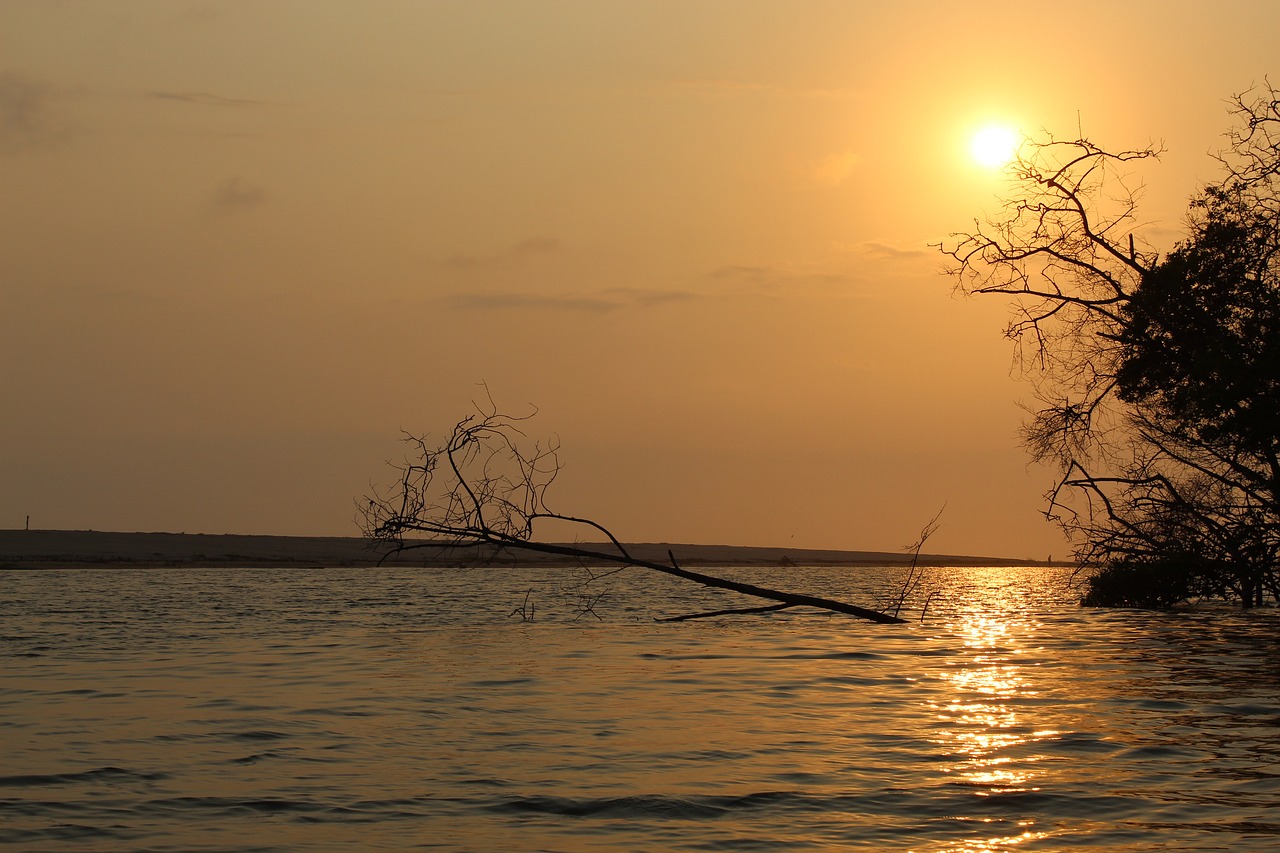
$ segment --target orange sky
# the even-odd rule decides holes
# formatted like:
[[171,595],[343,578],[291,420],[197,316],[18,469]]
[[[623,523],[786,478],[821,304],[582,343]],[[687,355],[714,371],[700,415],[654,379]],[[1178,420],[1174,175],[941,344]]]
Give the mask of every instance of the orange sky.
[[532,430],[561,437],[565,468],[555,509],[596,517],[624,539],[874,549],[899,548],[946,502],[930,551],[1036,557],[1067,552],[1058,532],[1038,515],[1050,473],[1028,468],[1015,434],[1028,388],[1010,378],[1003,303],[956,299],[929,245],[994,207],[1000,177],[968,160],[968,137],[992,119],[1121,148],[1163,140],[1169,153],[1144,173],[1146,233],[1167,248],[1197,183],[1213,177],[1230,95],[1275,72],[1280,5],[1260,2],[1006,3],[700,2],[154,2],[5,0],[0,22],[0,527],[32,527],[354,535],[352,500],[385,475],[401,429],[441,432],[467,411],[483,380],[505,409],[541,408]]

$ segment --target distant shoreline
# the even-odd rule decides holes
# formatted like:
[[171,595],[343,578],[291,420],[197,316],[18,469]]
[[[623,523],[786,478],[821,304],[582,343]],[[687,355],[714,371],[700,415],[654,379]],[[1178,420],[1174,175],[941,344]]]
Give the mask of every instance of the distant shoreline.
[[[0,570],[28,570],[82,568],[326,568],[388,566],[446,567],[475,561],[475,549],[418,549],[383,558],[384,548],[359,537],[308,537],[228,534],[146,533],[47,530],[0,530]],[[900,552],[847,551],[768,547],[650,543],[627,544],[626,548],[636,558],[666,562],[669,549],[684,566],[886,566],[910,564],[911,556]],[[921,554],[918,564],[928,566],[978,566],[1071,565],[1041,561],[958,555]],[[572,566],[578,562],[559,556],[510,551],[486,557],[484,561],[517,565]]]

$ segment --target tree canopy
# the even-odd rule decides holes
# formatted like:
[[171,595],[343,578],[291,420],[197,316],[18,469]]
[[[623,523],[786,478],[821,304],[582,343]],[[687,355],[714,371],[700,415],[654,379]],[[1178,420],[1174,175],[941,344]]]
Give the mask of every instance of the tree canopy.
[[1228,442],[1275,465],[1280,413],[1280,239],[1276,218],[1258,209],[1237,190],[1214,186],[1193,202],[1193,234],[1146,274],[1124,309],[1125,324],[1117,376],[1120,398],[1128,403],[1147,406],[1205,444]]
[[1026,142],[1011,169],[1014,189],[1001,215],[943,245],[962,292],[1010,296],[1015,312],[1006,334],[1015,342],[1017,362],[1032,380],[1037,400],[1024,427],[1024,441],[1035,459],[1057,464],[1060,477],[1047,496],[1047,516],[1063,525],[1083,566],[1093,570],[1087,603],[1166,606],[1198,596],[1229,596],[1251,607],[1268,591],[1280,601],[1280,101],[1270,85],[1235,98],[1229,149],[1219,156],[1224,176],[1192,198],[1185,238],[1161,259],[1138,228],[1131,168],[1160,154],[1156,147],[1112,153],[1086,140]]

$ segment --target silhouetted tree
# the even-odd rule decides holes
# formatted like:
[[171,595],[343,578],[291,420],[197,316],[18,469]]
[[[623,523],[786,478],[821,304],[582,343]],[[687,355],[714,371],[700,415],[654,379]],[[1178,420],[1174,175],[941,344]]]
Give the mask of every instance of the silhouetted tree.
[[[490,400],[477,406],[477,413],[458,422],[443,445],[433,446],[423,437],[407,436],[412,455],[399,469],[399,483],[359,501],[363,533],[395,553],[418,549],[442,549],[471,551],[490,561],[501,551],[512,550],[557,555],[586,564],[637,567],[774,602],[770,606],[724,610],[678,617],[674,620],[738,613],[761,613],[797,606],[814,607],[882,623],[904,623],[897,615],[820,597],[791,593],[686,570],[669,550],[669,564],[639,559],[604,526],[594,520],[553,511],[546,498],[560,471],[558,444],[530,442],[520,428],[529,417],[514,417],[499,412]],[[574,545],[539,538],[538,533],[547,525],[576,527],[602,543]],[[533,618],[528,598],[516,612],[526,619]],[[600,597],[587,595],[581,607],[590,612]]]
[[1144,437],[1161,455],[1150,462],[1150,472],[1165,475],[1147,488],[1160,515],[1182,521],[1174,542],[1199,558],[1201,569],[1249,606],[1260,602],[1265,589],[1276,593],[1276,568],[1280,551],[1280,223],[1274,206],[1280,183],[1273,179],[1262,182],[1234,179],[1208,188],[1192,203],[1191,235],[1146,274],[1126,307],[1117,376],[1119,399],[1130,405]]
[[943,247],[963,292],[1012,295],[1016,314],[1008,329],[1024,372],[1033,380],[1037,400],[1024,427],[1024,440],[1035,459],[1057,464],[1061,477],[1049,494],[1046,513],[1070,534],[1080,563],[1095,570],[1086,603],[1164,606],[1204,594],[1234,597],[1251,607],[1267,590],[1280,597],[1276,568],[1280,560],[1280,229],[1280,111],[1275,90],[1268,86],[1259,97],[1245,93],[1233,102],[1239,125],[1222,160],[1226,176],[1192,200],[1188,237],[1161,260],[1135,230],[1136,195],[1126,183],[1133,163],[1159,155],[1155,148],[1111,154],[1087,141],[1026,143],[1011,171],[1017,189],[1001,217]]

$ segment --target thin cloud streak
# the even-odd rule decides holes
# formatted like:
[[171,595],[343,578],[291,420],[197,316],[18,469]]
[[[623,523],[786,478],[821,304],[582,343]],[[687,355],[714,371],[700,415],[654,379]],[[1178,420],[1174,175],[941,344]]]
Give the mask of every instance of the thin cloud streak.
[[0,154],[14,154],[33,149],[50,149],[58,146],[70,136],[71,126],[55,114],[52,104],[54,99],[52,87],[31,77],[11,72],[2,72],[0,76]]
[[669,86],[677,91],[718,96],[753,96],[796,97],[814,99],[833,99],[844,100],[862,97],[862,92],[852,88],[796,87],[775,84],[727,79],[703,78],[686,78],[670,80]]
[[588,296],[546,295],[508,292],[478,292],[452,294],[444,297],[445,303],[454,308],[480,310],[539,309],[546,310],[597,313],[605,313],[617,310],[623,307],[622,303],[598,297]]
[[503,264],[520,263],[534,258],[550,256],[562,253],[565,247],[558,238],[547,236],[533,236],[525,239],[497,253],[486,255],[480,255],[464,253],[455,253],[447,256],[440,261],[443,265],[457,269],[473,269]]
[[218,107],[243,107],[263,105],[264,102],[247,99],[232,98],[204,92],[180,92],[152,91],[147,93],[147,97],[154,99],[177,101],[187,103]]
[[232,177],[220,184],[212,198],[212,202],[215,208],[222,211],[244,211],[256,208],[265,203],[268,195],[263,187],[249,183],[238,177]]
[[442,298],[449,307],[467,310],[519,310],[532,309],[569,312],[605,313],[629,309],[643,309],[696,299],[696,294],[684,291],[656,291],[627,288],[614,288],[587,294],[542,294],[493,291],[454,293]]
[[855,253],[873,258],[891,260],[903,260],[927,257],[933,257],[934,253],[923,248],[904,248],[880,241],[861,241],[852,247]]
[[732,286],[748,287],[767,291],[783,289],[793,290],[800,287],[820,287],[847,286],[854,283],[855,279],[849,275],[823,271],[798,271],[775,266],[737,265],[730,265],[711,271],[708,275],[710,279],[727,283]]
[[854,172],[861,160],[858,154],[852,151],[844,151],[827,156],[811,169],[811,177],[814,183],[820,186],[833,187],[844,183]]
[[696,294],[686,291],[657,291],[632,288],[618,288],[603,292],[607,294],[612,294],[641,308],[646,308],[680,302],[692,301],[698,298]]

